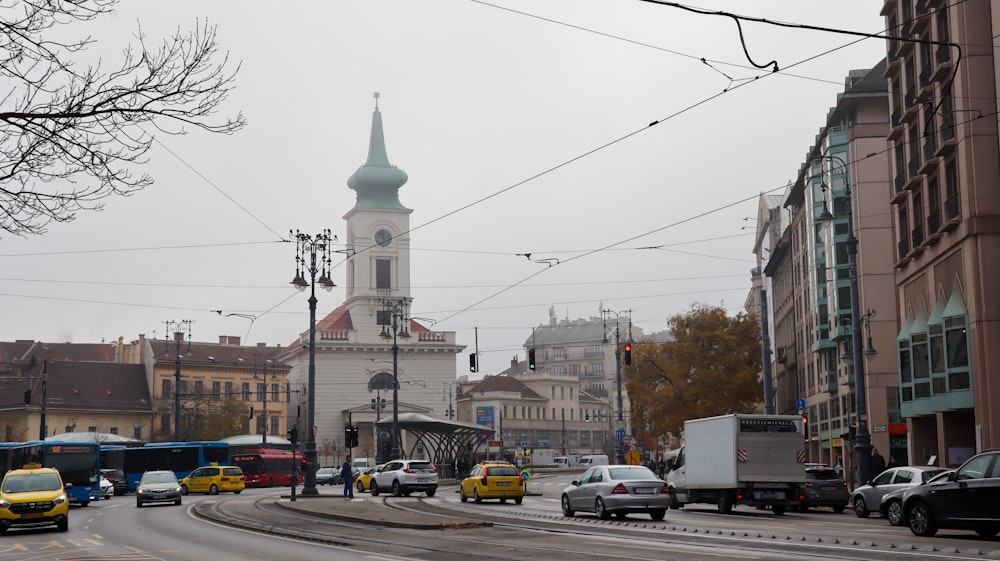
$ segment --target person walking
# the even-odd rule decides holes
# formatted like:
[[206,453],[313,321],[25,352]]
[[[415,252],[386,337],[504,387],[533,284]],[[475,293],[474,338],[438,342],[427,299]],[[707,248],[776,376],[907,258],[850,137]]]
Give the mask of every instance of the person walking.
[[343,493],[345,499],[349,500],[353,498],[353,469],[351,463],[351,456],[347,455],[340,474],[344,485],[344,489]]
[[839,476],[843,476],[843,467],[842,456],[837,456],[835,463],[834,468],[835,473]]
[[882,473],[886,469],[886,465],[884,457],[878,452],[877,448],[872,448],[871,454],[872,476],[873,478],[877,476]]

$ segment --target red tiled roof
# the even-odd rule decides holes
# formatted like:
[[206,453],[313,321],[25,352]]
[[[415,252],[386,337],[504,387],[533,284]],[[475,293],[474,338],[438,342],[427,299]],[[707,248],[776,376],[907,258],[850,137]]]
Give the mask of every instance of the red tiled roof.
[[487,376],[468,391],[466,395],[473,395],[480,392],[493,392],[497,391],[510,392],[517,392],[521,394],[522,399],[544,399],[544,398],[514,378],[509,376]]
[[[181,364],[211,364],[246,367],[252,367],[256,364],[262,367],[266,360],[270,360],[269,367],[283,369],[290,368],[286,365],[278,361],[275,357],[281,353],[282,348],[277,346],[251,346],[231,345],[220,343],[190,342],[181,342],[180,347]],[[150,340],[150,345],[156,362],[160,364],[165,362],[176,363],[177,343],[173,339]]]
[[46,359],[50,362],[61,361],[89,362],[115,362],[117,358],[115,345],[104,343],[50,343],[27,340],[20,340],[12,342],[0,342],[0,373],[16,371],[11,364],[29,364],[33,358],[37,364]]

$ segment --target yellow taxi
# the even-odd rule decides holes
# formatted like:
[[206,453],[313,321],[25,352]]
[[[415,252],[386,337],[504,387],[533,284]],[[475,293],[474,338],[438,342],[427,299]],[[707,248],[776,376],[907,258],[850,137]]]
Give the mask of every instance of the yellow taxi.
[[356,478],[356,488],[358,492],[371,491],[371,481],[374,475],[379,471],[380,471],[385,464],[381,464],[368,469],[359,474]]
[[485,499],[498,499],[502,503],[512,498],[517,505],[522,503],[524,492],[524,487],[517,467],[508,462],[487,462],[475,465],[467,477],[462,480],[460,486],[460,500],[466,503],[470,497],[478,504]]
[[30,464],[21,469],[8,471],[0,484],[0,534],[5,534],[10,527],[31,527],[54,526],[61,532],[68,531],[68,519],[69,501],[65,490],[73,487],[71,483],[64,484],[58,471],[51,468],[44,468],[37,464]]
[[207,493],[213,495],[223,492],[231,492],[238,494],[245,489],[245,477],[241,468],[236,466],[225,466],[213,465],[195,469],[181,481],[181,492],[185,495],[191,492]]

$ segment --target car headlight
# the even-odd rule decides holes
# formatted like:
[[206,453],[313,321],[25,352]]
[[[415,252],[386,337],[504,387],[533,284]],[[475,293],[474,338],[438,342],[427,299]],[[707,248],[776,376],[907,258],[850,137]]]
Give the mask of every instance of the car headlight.
[[181,490],[180,486],[176,486],[172,488],[172,492],[181,492]]
[[54,498],[53,503],[57,505],[64,503],[68,500],[67,499],[66,495],[61,495],[55,499]]
[[147,493],[147,489],[143,487],[138,487],[137,489],[137,493],[139,494],[143,494]]
[[0,509],[7,509],[11,506],[10,502],[3,499],[0,499]]

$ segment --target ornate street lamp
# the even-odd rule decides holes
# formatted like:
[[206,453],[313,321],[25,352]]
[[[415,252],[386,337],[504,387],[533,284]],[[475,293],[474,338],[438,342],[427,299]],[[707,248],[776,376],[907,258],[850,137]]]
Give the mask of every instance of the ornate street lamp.
[[854,445],[858,458],[858,469],[859,481],[863,483],[873,478],[871,458],[871,435],[868,428],[864,351],[862,341],[862,315],[860,311],[860,302],[857,275],[857,266],[858,240],[854,233],[852,196],[850,182],[847,178],[849,167],[843,159],[835,155],[823,155],[816,158],[836,161],[841,167],[845,175],[844,207],[846,211],[847,225],[847,237],[845,241],[848,260],[851,309],[853,365],[855,376],[855,392],[858,423]]
[[[302,292],[310,287],[309,309],[310,313],[309,326],[307,427],[307,438],[303,455],[306,462],[302,496],[319,495],[316,486],[315,474],[318,460],[315,437],[315,340],[316,308],[317,302],[315,291],[317,281],[316,274],[320,273],[319,284],[326,291],[330,291],[336,286],[329,276],[332,250],[329,245],[337,239],[327,228],[319,234],[312,236],[295,231],[294,236],[296,243],[296,275],[290,283]],[[303,276],[304,272],[309,274],[309,281]],[[308,267],[306,263],[306,253],[309,257]],[[317,252],[320,258],[317,266]]]
[[399,386],[398,375],[398,338],[410,338],[407,327],[410,321],[409,314],[409,299],[402,298],[400,299],[389,299],[383,300],[383,321],[380,336],[384,339],[392,339],[393,371],[392,427],[390,460],[401,458],[400,447],[400,436],[398,424],[398,390]]

